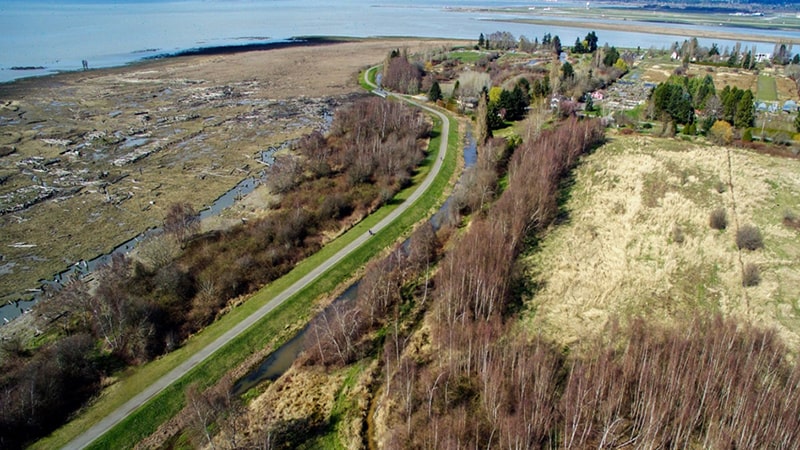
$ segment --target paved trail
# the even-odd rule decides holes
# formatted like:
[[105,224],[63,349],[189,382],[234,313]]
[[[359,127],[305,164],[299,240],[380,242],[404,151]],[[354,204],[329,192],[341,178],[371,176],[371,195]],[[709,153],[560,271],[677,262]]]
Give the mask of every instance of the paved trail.
[[[325,272],[337,264],[371,237],[371,232],[378,232],[404,213],[408,208],[428,190],[441,169],[442,163],[447,150],[449,131],[449,120],[443,113],[406,98],[388,93],[388,95],[397,98],[438,116],[442,123],[441,140],[439,150],[440,157],[435,159],[432,169],[417,189],[411,194],[409,198],[373,227],[370,231],[359,236],[349,244],[278,295],[268,303],[240,322],[206,347],[200,350],[174,369],[153,383],[65,446],[66,449],[82,449],[116,425],[151,398],[176,381],[186,373],[272,311],[287,299],[313,282]],[[368,81],[374,90],[378,87]]]

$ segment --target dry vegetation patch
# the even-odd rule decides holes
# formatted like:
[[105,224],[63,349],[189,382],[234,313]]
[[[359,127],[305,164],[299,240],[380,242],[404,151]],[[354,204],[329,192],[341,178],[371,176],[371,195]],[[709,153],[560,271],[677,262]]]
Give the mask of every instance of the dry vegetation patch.
[[[581,337],[601,332],[609,317],[643,315],[666,321],[696,314],[698,310],[750,317],[757,322],[778,327],[782,336],[793,346],[800,342],[800,300],[795,288],[800,280],[799,248],[797,231],[782,224],[785,209],[796,209],[800,198],[800,164],[796,160],[777,158],[731,149],[732,189],[719,189],[720,183],[729,184],[727,149],[651,138],[617,136],[586,159],[575,173],[575,184],[564,208],[569,218],[566,224],[553,229],[526,263],[538,288],[529,301],[532,313],[527,319],[532,327],[542,328],[565,344],[577,342]],[[735,230],[748,222],[757,225],[763,235],[764,249],[738,252]],[[718,207],[728,210],[728,227],[720,231],[709,226],[709,213]],[[759,268],[760,283],[753,283],[751,271],[744,274],[749,282],[742,282],[745,265]],[[677,225],[681,243],[675,240]]]
[[[423,47],[443,47],[453,43],[433,40],[398,40],[384,39],[287,48],[223,55],[170,58],[119,68],[70,73],[0,85],[0,127],[0,225],[4,230],[0,242],[0,301],[18,298],[26,289],[38,287],[37,279],[48,279],[75,262],[94,257],[152,227],[160,225],[168,205],[186,201],[199,210],[249,176],[257,175],[264,166],[254,161],[257,152],[318,129],[342,98],[360,90],[355,76],[365,65],[382,60],[391,49],[406,47],[414,52]],[[259,205],[250,205],[210,227],[222,227],[244,217],[259,216]]]

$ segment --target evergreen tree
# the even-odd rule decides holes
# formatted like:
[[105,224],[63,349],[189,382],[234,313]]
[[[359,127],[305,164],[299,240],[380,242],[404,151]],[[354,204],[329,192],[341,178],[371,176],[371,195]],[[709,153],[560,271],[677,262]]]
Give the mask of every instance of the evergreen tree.
[[504,120],[503,111],[499,104],[490,102],[488,105],[486,121],[490,132],[494,130],[502,128],[505,124]]
[[709,57],[714,56],[720,55],[720,52],[717,44],[716,43],[712,43],[711,47],[708,53]]
[[587,52],[592,53],[593,53],[597,50],[597,46],[598,38],[595,32],[596,31],[590,31],[592,32],[588,33],[585,40],[587,44],[586,46],[587,48]]
[[429,90],[428,95],[428,99],[431,101],[435,102],[441,99],[442,99],[442,94],[440,86],[438,82],[439,81],[434,81]]
[[452,99],[458,98],[459,94],[460,85],[460,81],[458,80],[456,80],[454,84],[452,92],[450,98],[454,98]]
[[750,69],[751,59],[751,52],[748,51],[745,55],[742,62],[742,68],[748,70],[746,69]]
[[796,116],[794,123],[796,131],[799,133],[800,133],[800,111],[799,111]]
[[526,78],[520,78],[517,84],[521,89],[526,98],[530,96],[530,90],[531,88],[529,80]]
[[730,124],[735,122],[736,111],[738,104],[741,99],[744,92],[736,87],[726,86],[723,90],[720,96],[722,103],[722,111],[721,118]]
[[792,60],[792,64],[796,65],[800,64],[800,54],[795,54]]
[[588,112],[593,112],[594,110],[593,99],[591,95],[587,93],[585,104],[585,111]]
[[560,39],[557,35],[552,38],[552,45],[554,53],[558,56],[562,51],[562,47]]
[[691,96],[682,85],[669,82],[659,83],[653,92],[651,99],[655,116],[664,119],[669,119],[679,124],[684,124],[691,123],[694,119],[694,110],[692,105]]
[[480,48],[484,48],[486,43],[484,34],[482,33],[481,32],[478,41],[478,47]]
[[737,103],[734,124],[736,128],[746,128],[753,125],[755,113],[754,100],[753,93],[749,89],[743,91],[741,97]]
[[561,79],[564,81],[570,80],[574,78],[574,69],[572,65],[567,61],[565,61],[562,66],[561,69],[562,74]]
[[605,54],[603,58],[603,65],[607,67],[612,67],[616,62],[619,59],[620,55],[617,49],[613,46],[605,50]]
[[518,83],[512,91],[511,94],[511,102],[512,106],[511,108],[513,120],[521,120],[525,115],[526,109],[529,105],[527,90],[523,89],[522,83]]
[[696,89],[693,93],[694,106],[699,110],[705,109],[706,100],[711,96],[715,95],[715,89],[713,79],[710,75],[706,75],[701,82],[697,85]]
[[574,54],[575,53],[578,54],[586,53],[586,51],[580,38],[576,38],[576,40],[572,50]]
[[735,67],[737,64],[738,59],[738,55],[736,51],[731,52],[731,53],[727,62],[727,66],[730,67]]
[[534,80],[532,87],[532,96],[535,98],[544,98],[550,95],[551,91],[549,80],[549,76],[545,75],[544,77],[540,79]]

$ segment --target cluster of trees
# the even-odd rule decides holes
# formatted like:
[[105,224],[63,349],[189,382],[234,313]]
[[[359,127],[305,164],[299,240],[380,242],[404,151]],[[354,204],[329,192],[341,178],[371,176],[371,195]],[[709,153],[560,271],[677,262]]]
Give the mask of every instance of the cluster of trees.
[[410,94],[415,94],[419,93],[424,74],[424,70],[420,65],[410,62],[406,51],[393,50],[388,56],[383,65],[382,85],[387,88],[394,91]]
[[559,36],[553,36],[549,33],[545,33],[540,43],[538,36],[531,42],[526,36],[522,35],[517,40],[512,33],[505,31],[498,31],[485,36],[482,32],[479,36],[476,48],[490,50],[502,50],[506,51],[516,49],[522,52],[532,53],[540,49],[547,49],[559,54],[562,49]]
[[651,98],[655,115],[661,117],[665,116],[676,123],[683,124],[687,124],[694,121],[694,107],[691,94],[688,91],[686,86],[674,83],[665,82],[660,84],[653,90]]
[[[511,121],[515,121],[524,118],[528,106],[530,102],[530,84],[526,78],[520,78],[511,90],[504,89],[500,87],[493,87],[487,91],[483,91],[479,100],[478,120],[483,120],[484,116],[487,125],[485,128],[489,133],[494,130],[504,127],[506,120]],[[485,107],[485,115],[481,114]],[[486,139],[478,139],[481,143]]]
[[594,53],[598,47],[598,38],[595,32],[591,30],[583,40],[578,37],[571,51],[576,54]]
[[[407,341],[397,340],[386,343],[395,355],[381,404],[393,405],[389,427],[392,431],[385,444],[392,448],[416,448],[428,445],[438,448],[448,448],[460,442],[464,445],[485,447],[502,442],[499,438],[524,439],[526,431],[536,428],[540,414],[537,391],[532,385],[546,378],[533,378],[538,373],[545,373],[548,368],[534,360],[537,351],[522,344],[514,346],[506,338],[504,321],[512,309],[516,287],[514,273],[515,260],[527,238],[550,223],[558,213],[557,195],[560,181],[580,154],[603,139],[602,127],[598,121],[578,121],[573,118],[561,125],[519,145],[511,157],[508,167],[508,187],[493,205],[473,221],[465,234],[442,259],[434,283],[436,289],[430,309],[431,351],[423,355],[406,351]],[[500,354],[508,356],[507,364],[500,364]]]
[[[701,446],[705,448],[792,448],[800,437],[800,417],[795,413],[800,407],[800,369],[786,360],[788,352],[775,333],[715,316],[686,321],[667,328],[638,318],[625,329],[609,330],[611,344],[598,337],[570,355],[538,335],[508,333],[510,327],[498,321],[484,323],[466,345],[466,351],[453,356],[457,361],[432,373],[418,363],[407,371],[416,376],[410,390],[397,393],[401,408],[408,408],[413,412],[395,427],[387,448],[531,448],[558,447],[571,448],[639,446],[657,448]],[[458,377],[456,371],[472,373],[469,377]]]
[[754,121],[755,113],[754,95],[750,89],[745,90],[725,85],[719,96],[722,107],[721,114],[717,119],[724,120],[738,128],[744,128],[752,126]]
[[[704,47],[699,45],[697,38],[693,38],[682,41],[683,43],[674,42],[671,47],[671,51],[679,57],[685,67],[691,62],[732,67],[737,67],[747,70],[756,70],[758,52],[755,46],[748,49],[742,49],[742,45],[738,42],[731,48],[725,47],[722,51],[716,43],[712,43],[710,47]],[[792,54],[792,44],[778,42],[775,45],[771,60],[766,60],[766,64],[785,65],[792,63],[800,65],[800,54]]]
[[179,345],[189,335],[209,323],[232,298],[249,293],[290,270],[299,260],[320,247],[324,234],[341,229],[343,221],[369,213],[388,200],[410,180],[411,173],[424,157],[423,139],[429,136],[430,125],[421,113],[403,104],[370,97],[338,110],[328,135],[313,134],[301,140],[291,155],[279,156],[267,179],[282,196],[267,216],[220,232],[197,235],[197,214],[188,204],[173,205],[165,220],[165,232],[137,261],[119,254],[93,275],[97,283],[91,288],[82,279],[74,280],[38,306],[37,312],[55,319],[62,339],[35,350],[16,349],[11,357],[2,357],[3,374],[0,378],[0,427],[2,448],[15,448],[57,427],[99,389],[100,378],[128,365],[142,363]]
[[795,65],[800,64],[800,54],[796,53],[792,57],[792,44],[780,43],[780,42],[775,44],[772,60],[774,64],[781,65],[786,65],[790,63],[795,64]]
[[37,436],[45,435],[55,429],[56,425],[64,422],[75,408],[89,399],[100,388],[101,370],[105,363],[97,348],[96,341],[88,334],[78,333],[46,345],[34,353],[24,348],[18,340],[3,341],[0,358],[0,441],[0,447],[7,449],[22,448]]
[[710,131],[714,124],[719,121],[724,121],[731,126],[738,128],[745,128],[753,126],[755,115],[755,103],[752,91],[727,86],[717,94],[712,78],[709,74],[702,78],[690,78],[686,76],[673,75],[666,81],[655,87],[650,96],[650,116],[668,122],[686,125],[691,130],[696,129],[695,118],[695,110],[700,111],[703,118],[702,127],[706,132]]
[[607,333],[568,351],[540,336],[520,331],[509,318],[520,290],[526,289],[515,278],[514,259],[531,233],[548,225],[558,213],[557,193],[561,179],[580,153],[600,139],[603,133],[597,123],[572,121],[516,148],[509,164],[509,187],[486,213],[474,219],[468,231],[443,258],[436,273],[427,323],[430,348],[422,351],[419,341],[388,333],[383,356],[386,381],[379,404],[388,409],[386,429],[390,430],[381,444],[387,448],[537,448],[561,446],[575,448],[638,445],[657,447],[684,446],[755,448],[770,445],[788,449],[800,438],[798,409],[800,405],[800,366],[788,363],[788,352],[774,331],[766,331],[722,317],[701,318],[667,327],[637,319],[624,328],[612,323]]
[[435,263],[440,254],[441,246],[431,224],[427,221],[413,233],[407,244],[399,245],[386,257],[369,265],[359,284],[356,299],[350,302],[341,301],[332,305],[312,321],[305,345],[304,360],[306,364],[341,367],[363,358],[367,354],[375,351],[381,343],[381,336],[375,334],[377,330],[400,326],[419,305],[415,305],[415,298],[420,297],[423,307],[428,286],[427,280],[421,279]]

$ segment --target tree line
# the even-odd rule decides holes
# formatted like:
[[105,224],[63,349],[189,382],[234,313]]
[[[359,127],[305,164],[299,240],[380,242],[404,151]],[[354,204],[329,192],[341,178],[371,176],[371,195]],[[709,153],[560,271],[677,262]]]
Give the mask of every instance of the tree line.
[[[722,139],[720,130],[724,130],[727,135],[732,136],[731,126],[743,130],[753,126],[755,118],[755,99],[752,91],[726,85],[721,91],[717,92],[712,78],[709,74],[702,78],[690,78],[684,75],[673,75],[666,81],[659,84],[651,91],[649,105],[649,117],[663,121],[666,125],[670,123],[684,125],[684,134],[695,134],[701,130],[720,143],[730,143],[730,137]],[[696,111],[700,113],[698,118]]]

